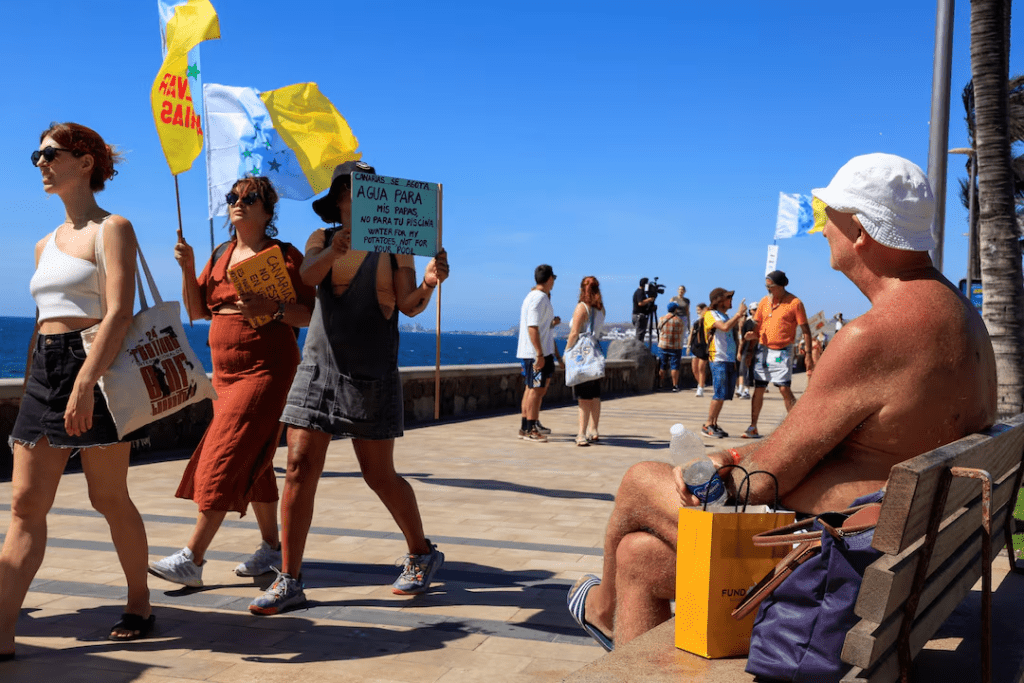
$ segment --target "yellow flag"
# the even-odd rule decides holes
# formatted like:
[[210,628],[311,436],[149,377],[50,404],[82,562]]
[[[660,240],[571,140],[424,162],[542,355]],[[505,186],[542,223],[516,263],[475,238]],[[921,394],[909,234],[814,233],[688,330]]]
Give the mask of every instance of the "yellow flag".
[[346,161],[360,159],[361,154],[355,151],[358,146],[358,142],[346,121],[332,104],[319,90],[314,82],[296,84],[259,94],[273,123],[273,127],[284,143],[294,154],[314,194],[318,193],[330,187],[332,174],[335,166]]
[[193,92],[190,81],[194,82],[199,76],[198,63],[190,63],[189,52],[202,41],[219,38],[219,20],[209,0],[182,0],[172,7],[173,13],[164,26],[166,56],[151,89],[151,100],[157,132],[172,174],[176,175],[189,169],[201,150],[203,145],[201,92],[197,90],[198,100],[193,102]]

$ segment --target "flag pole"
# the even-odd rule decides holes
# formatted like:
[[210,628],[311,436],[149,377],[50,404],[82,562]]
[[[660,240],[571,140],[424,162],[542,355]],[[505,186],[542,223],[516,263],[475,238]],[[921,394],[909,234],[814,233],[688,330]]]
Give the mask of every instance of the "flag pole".
[[[178,222],[178,234],[182,236],[183,240],[183,228],[180,203],[180,199],[179,184],[177,174],[174,174],[175,191],[176,199]],[[190,327],[194,326],[191,316],[191,310],[189,292],[189,287],[183,287],[183,295],[185,299],[185,305]]]
[[[442,284],[439,279],[437,286],[436,317],[435,383],[434,419],[439,421],[440,413],[440,351],[441,319],[441,304]],[[438,182],[437,213],[437,249],[439,253],[442,249],[442,221],[443,189],[442,184]]]

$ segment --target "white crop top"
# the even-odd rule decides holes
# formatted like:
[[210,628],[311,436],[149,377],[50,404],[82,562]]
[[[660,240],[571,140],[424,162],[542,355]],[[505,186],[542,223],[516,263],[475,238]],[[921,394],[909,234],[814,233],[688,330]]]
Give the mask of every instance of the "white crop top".
[[98,319],[103,317],[99,275],[96,264],[86,260],[70,256],[59,249],[55,242],[55,230],[44,247],[36,270],[30,281],[30,292],[36,303],[40,322],[51,319],[65,317]]

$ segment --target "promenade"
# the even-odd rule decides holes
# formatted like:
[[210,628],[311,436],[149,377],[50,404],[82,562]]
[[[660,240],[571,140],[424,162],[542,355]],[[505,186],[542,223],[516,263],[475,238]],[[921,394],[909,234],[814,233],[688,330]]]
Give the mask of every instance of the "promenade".
[[[600,573],[603,531],[621,475],[635,461],[666,458],[669,427],[676,421],[697,429],[706,418],[709,400],[689,391],[611,399],[602,403],[601,443],[585,448],[574,446],[578,411],[574,405],[544,410],[541,421],[554,431],[546,445],[517,440],[519,416],[507,415],[409,429],[396,446],[396,465],[416,490],[427,534],[446,553],[446,563],[429,593],[411,598],[392,595],[390,588],[406,546],[387,512],[360,478],[349,442],[332,441],[307,549],[304,576],[307,606],[275,617],[251,616],[246,607],[274,577],[240,578],[231,570],[260,543],[255,520],[230,514],[207,555],[203,589],[188,589],[149,577],[156,621],[155,636],[127,644],[105,640],[124,603],[124,580],[104,520],[90,508],[82,473],[65,475],[49,519],[49,548],[18,620],[17,660],[0,664],[0,681],[7,683],[93,683],[209,681],[223,683],[291,682],[542,683],[559,681],[604,654],[576,625],[565,609],[565,592],[583,572]],[[146,522],[151,560],[183,547],[195,522],[195,504],[172,498],[185,463],[181,459],[143,462],[130,468],[131,493]],[[719,423],[737,438],[749,423],[749,400],[726,403]],[[765,434],[785,413],[779,393],[772,390],[766,397],[760,430]],[[10,510],[10,482],[0,484],[0,532],[7,528]],[[747,443],[739,438],[704,441],[717,449]],[[281,478],[287,452],[280,448],[274,463]],[[805,385],[805,375],[796,375],[794,388],[799,395]]]

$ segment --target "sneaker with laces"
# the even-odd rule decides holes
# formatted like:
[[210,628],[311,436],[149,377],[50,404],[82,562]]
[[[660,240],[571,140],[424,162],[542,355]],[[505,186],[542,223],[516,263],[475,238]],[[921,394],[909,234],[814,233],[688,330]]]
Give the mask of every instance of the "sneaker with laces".
[[544,434],[535,429],[533,429],[525,433],[522,438],[528,441],[539,442],[543,443],[548,441],[548,437]]
[[536,424],[536,430],[542,434],[546,435],[551,433],[550,429],[542,425],[538,420]]
[[290,607],[302,604],[306,601],[304,586],[298,579],[293,578],[288,574],[273,569],[277,572],[277,578],[264,594],[251,602],[248,609],[251,613],[261,615],[272,615],[277,614]]
[[707,425],[703,425],[701,429],[701,433],[705,436],[713,438],[718,438],[716,433],[714,431],[711,426]]
[[704,388],[702,387],[698,387],[695,394],[695,397],[703,397],[704,395]]
[[427,538],[427,543],[431,550],[430,554],[417,555],[409,554],[404,557],[402,573],[393,584],[392,593],[399,595],[413,595],[425,592],[429,587],[436,572],[444,564],[444,554],[433,544]]
[[236,575],[249,577],[254,576],[258,576],[272,571],[273,567],[282,565],[282,557],[280,549],[273,549],[266,541],[262,541],[260,546],[251,557],[246,560],[235,567],[234,571]]
[[718,438],[725,438],[729,436],[727,432],[722,429],[716,424],[711,425],[711,429],[715,432]]
[[187,547],[174,554],[157,561],[149,563],[148,572],[153,575],[170,582],[190,587],[202,587],[202,565],[195,565],[193,552]]

